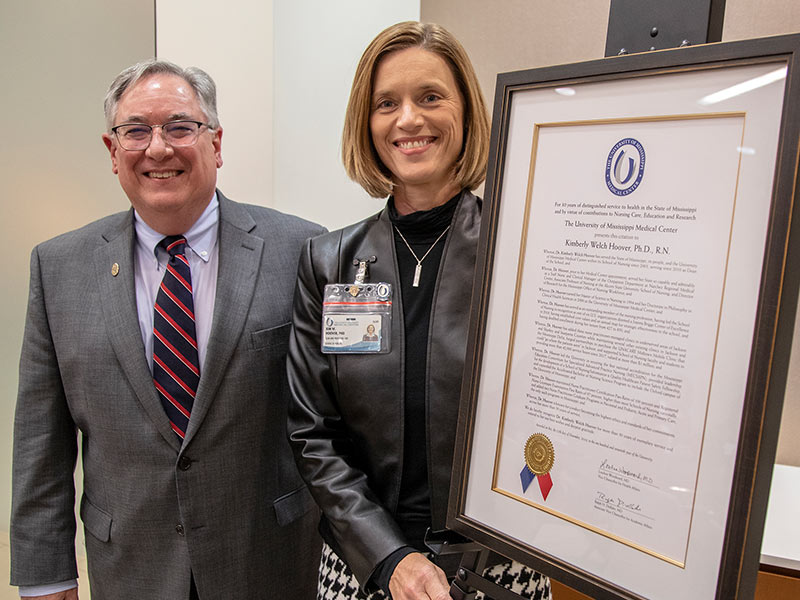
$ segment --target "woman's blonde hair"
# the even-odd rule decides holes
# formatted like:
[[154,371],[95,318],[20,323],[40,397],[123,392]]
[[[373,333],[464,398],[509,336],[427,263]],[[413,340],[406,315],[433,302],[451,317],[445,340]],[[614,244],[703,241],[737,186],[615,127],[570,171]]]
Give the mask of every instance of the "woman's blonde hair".
[[359,184],[372,196],[378,198],[391,195],[393,186],[390,171],[381,161],[373,144],[370,132],[371,99],[375,71],[382,58],[393,52],[409,48],[421,48],[441,56],[451,69],[464,101],[464,138],[462,151],[454,166],[454,178],[461,188],[474,189],[484,180],[488,155],[490,126],[485,104],[474,69],[463,47],[445,28],[435,24],[408,21],[392,25],[378,34],[365,50],[356,69],[346,114],[342,138],[342,158],[348,176]]

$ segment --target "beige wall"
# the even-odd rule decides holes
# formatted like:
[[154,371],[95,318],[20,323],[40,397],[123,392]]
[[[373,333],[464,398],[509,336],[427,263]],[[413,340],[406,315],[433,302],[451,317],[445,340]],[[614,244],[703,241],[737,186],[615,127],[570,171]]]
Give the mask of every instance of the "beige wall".
[[18,365],[27,296],[29,253],[36,243],[128,206],[111,169],[108,155],[99,135],[105,130],[101,103],[111,77],[128,64],[154,54],[153,3],[139,0],[82,0],[78,2],[54,2],[50,0],[27,0],[23,2],[0,1],[0,73],[3,120],[0,150],[0,246],[3,258],[0,262],[2,339],[0,353],[0,530],[7,530],[10,501],[12,423],[16,394]]
[[800,32],[800,3],[795,0],[727,0],[723,30],[723,41],[728,41],[781,34]]
[[[158,58],[172,61],[182,66],[196,65],[207,71],[217,83],[218,113],[223,130],[222,151],[224,166],[218,172],[218,186],[228,197],[244,202],[272,206],[273,166],[273,66],[274,62],[273,5],[272,0],[235,0],[231,2],[220,2],[216,0],[156,0],[156,42]],[[189,28],[182,25],[186,14],[203,14],[204,18],[194,20]]]
[[554,2],[547,0],[505,0],[501,2],[486,2],[482,0],[421,0],[421,20],[439,23],[449,29],[462,43],[472,59],[487,102],[491,110],[497,73],[530,68],[602,58],[604,53],[610,0],[575,0],[568,2]]
[[[603,58],[610,0],[579,0],[559,3],[546,0],[506,0],[502,2],[487,2],[483,0],[421,0],[421,20],[441,23],[459,38],[472,58],[487,100],[492,105],[496,73],[557,64]],[[723,41],[796,32],[800,32],[800,3],[795,0],[727,0],[723,36]],[[776,462],[800,466],[800,317],[796,329]]]

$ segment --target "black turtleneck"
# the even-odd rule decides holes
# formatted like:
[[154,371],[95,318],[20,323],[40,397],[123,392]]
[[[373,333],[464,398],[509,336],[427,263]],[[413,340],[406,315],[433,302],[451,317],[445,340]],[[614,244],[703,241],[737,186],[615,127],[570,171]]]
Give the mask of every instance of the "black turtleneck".
[[[390,220],[392,224],[399,274],[399,283],[405,335],[404,404],[404,442],[402,475],[396,520],[413,549],[425,552],[424,535],[431,522],[430,492],[428,479],[427,412],[426,392],[428,335],[433,298],[441,260],[449,232],[442,234],[452,222],[461,192],[446,203],[427,211],[421,211],[399,216],[391,198],[388,207]],[[376,570],[372,580],[386,591],[395,566],[412,548],[407,546],[390,555]],[[421,260],[424,256],[419,286],[412,287],[417,262],[405,242]]]

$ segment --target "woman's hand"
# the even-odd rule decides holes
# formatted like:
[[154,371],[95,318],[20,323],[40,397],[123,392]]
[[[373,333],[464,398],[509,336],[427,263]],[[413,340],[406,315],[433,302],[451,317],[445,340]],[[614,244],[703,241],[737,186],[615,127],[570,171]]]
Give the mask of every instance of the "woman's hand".
[[394,600],[450,600],[449,586],[444,572],[420,553],[411,553],[402,559],[397,565],[390,579],[389,588]]

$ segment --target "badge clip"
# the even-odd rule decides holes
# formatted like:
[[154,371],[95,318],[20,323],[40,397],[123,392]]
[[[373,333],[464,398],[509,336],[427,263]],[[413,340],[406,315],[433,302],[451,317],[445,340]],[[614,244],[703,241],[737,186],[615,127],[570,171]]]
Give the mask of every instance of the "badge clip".
[[369,263],[373,263],[377,261],[376,257],[374,255],[364,259],[357,258],[353,260],[353,265],[358,267],[355,279],[355,283],[365,283],[369,278]]

